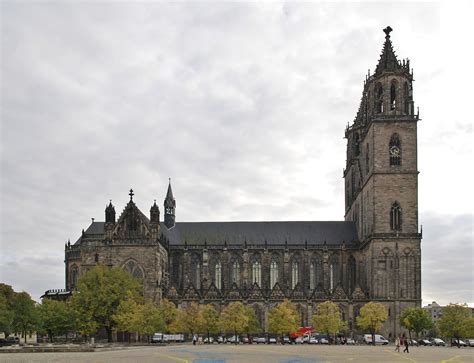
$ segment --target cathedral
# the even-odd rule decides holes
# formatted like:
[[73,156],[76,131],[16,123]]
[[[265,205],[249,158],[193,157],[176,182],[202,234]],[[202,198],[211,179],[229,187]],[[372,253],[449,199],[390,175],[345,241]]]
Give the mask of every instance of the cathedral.
[[382,51],[375,72],[367,74],[363,87],[361,102],[354,121],[344,130],[347,143],[346,165],[344,169],[345,221],[273,222],[181,222],[176,216],[177,206],[170,182],[163,205],[164,219],[160,221],[160,210],[155,201],[146,216],[136,205],[130,189],[130,200],[118,217],[111,201],[105,209],[105,222],[92,221],[75,243],[67,243],[65,249],[66,293],[74,290],[81,275],[97,264],[121,267],[142,281],[145,296],[158,302],[164,297],[181,307],[193,301],[202,304],[212,303],[219,311],[231,301],[241,301],[253,307],[264,331],[268,326],[268,311],[286,297],[297,306],[302,326],[310,325],[311,317],[319,303],[329,299],[338,304],[350,331],[357,332],[355,321],[361,307],[370,300],[384,303],[389,315],[381,332],[387,337],[396,337],[400,332],[399,317],[404,308],[421,305],[421,234],[418,228],[417,124],[419,117],[414,111],[413,90],[413,75],[409,60],[397,60],[390,37],[391,28],[387,27]]

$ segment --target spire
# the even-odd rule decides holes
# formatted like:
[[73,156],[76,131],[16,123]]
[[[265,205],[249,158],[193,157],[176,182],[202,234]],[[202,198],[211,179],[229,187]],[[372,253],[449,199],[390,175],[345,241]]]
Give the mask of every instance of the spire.
[[113,201],[111,199],[108,206],[106,206],[105,213],[105,219],[106,223],[115,223],[115,211],[114,207],[111,202]]
[[171,184],[170,180],[171,180],[169,177],[169,182],[166,198],[166,200],[173,201],[174,199],[171,186]]
[[175,214],[176,202],[173,195],[171,186],[170,177],[169,179],[169,183],[167,192],[166,197],[164,201],[164,210],[165,208],[164,220],[165,226],[169,229],[175,226]]
[[402,69],[402,67],[397,58],[393,49],[392,43],[390,39],[390,33],[393,29],[389,26],[388,26],[383,30],[386,34],[385,41],[379,61],[375,71],[375,75],[379,75],[385,71],[393,71],[397,70]]
[[150,210],[150,222],[153,223],[159,223],[159,213],[160,215],[159,209],[156,203],[156,200],[154,200],[154,204],[152,206]]

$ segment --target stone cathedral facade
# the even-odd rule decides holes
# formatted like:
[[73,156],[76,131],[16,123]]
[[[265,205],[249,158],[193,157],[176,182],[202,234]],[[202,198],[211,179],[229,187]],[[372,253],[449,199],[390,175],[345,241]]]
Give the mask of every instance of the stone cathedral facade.
[[421,305],[421,234],[418,230],[417,116],[414,111],[413,90],[413,74],[408,60],[400,61],[395,54],[390,37],[391,27],[386,27],[383,49],[374,73],[368,74],[363,86],[361,103],[354,121],[346,128],[347,156],[344,172],[345,188],[345,221],[322,222],[181,222],[175,219],[176,204],[170,182],[164,203],[164,221],[160,221],[160,211],[155,201],[147,215],[138,210],[130,190],[130,200],[118,218],[111,202],[105,209],[105,222],[93,221],[74,244],[67,243],[65,251],[66,276],[66,291],[73,291],[81,274],[97,264],[122,267],[143,282],[145,296],[157,301],[165,297],[181,306],[193,301],[200,303],[213,303],[219,311],[231,301],[241,301],[254,307],[256,314],[264,330],[268,325],[268,311],[286,297],[296,305],[301,317],[301,325],[308,325],[317,305],[329,299],[338,304],[350,330],[356,331],[355,319],[363,305],[370,301],[378,301],[386,306],[389,316],[382,332],[389,338],[400,333],[399,318],[403,308]]

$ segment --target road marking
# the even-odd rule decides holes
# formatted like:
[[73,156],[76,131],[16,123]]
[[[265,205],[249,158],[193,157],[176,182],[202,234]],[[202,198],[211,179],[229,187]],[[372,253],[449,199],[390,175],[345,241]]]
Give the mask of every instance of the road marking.
[[387,348],[385,351],[391,354],[400,358],[405,359],[414,363],[417,363],[417,361],[415,361],[415,360],[408,357],[404,355],[402,354],[404,353],[395,353],[395,352],[391,350],[387,350]]
[[441,363],[444,363],[453,361],[457,359],[457,358],[461,358],[461,356],[457,355],[455,356],[453,356],[453,357],[446,360],[442,360]]
[[189,363],[189,361],[188,360],[176,357],[164,354],[158,353],[155,352],[155,354],[160,356],[168,358],[172,360],[184,363]]

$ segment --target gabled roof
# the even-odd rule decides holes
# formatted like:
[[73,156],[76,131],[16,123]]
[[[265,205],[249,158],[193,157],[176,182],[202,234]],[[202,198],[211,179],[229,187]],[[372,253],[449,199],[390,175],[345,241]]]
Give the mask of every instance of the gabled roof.
[[284,222],[177,222],[173,228],[169,229],[162,223],[161,228],[163,234],[169,240],[170,246],[191,245],[220,245],[226,243],[230,245],[264,245],[266,240],[268,245],[302,245],[306,242],[310,245],[320,244],[339,245],[344,241],[348,247],[358,241],[355,222],[335,221],[314,222],[310,221],[286,221]]

